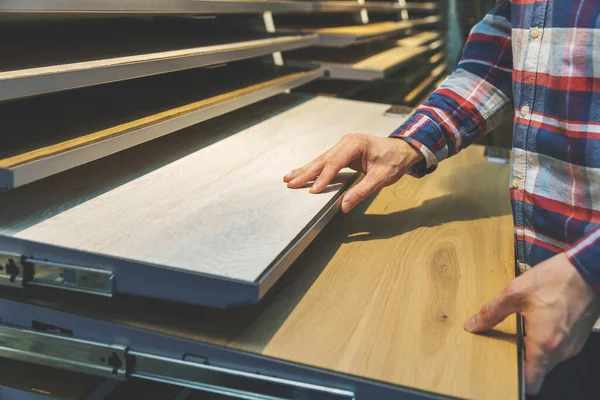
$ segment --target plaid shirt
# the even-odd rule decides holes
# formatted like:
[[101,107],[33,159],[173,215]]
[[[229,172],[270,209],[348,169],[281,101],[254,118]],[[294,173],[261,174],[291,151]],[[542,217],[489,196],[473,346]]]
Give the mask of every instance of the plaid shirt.
[[589,283],[600,290],[600,0],[512,0],[499,3],[471,32],[460,63],[452,74],[416,112],[410,119],[392,134],[409,142],[423,154],[424,160],[411,171],[416,177],[432,172],[442,160],[455,154],[481,137],[515,112],[510,190],[515,228],[517,262],[521,272],[560,252],[566,252],[570,260]]

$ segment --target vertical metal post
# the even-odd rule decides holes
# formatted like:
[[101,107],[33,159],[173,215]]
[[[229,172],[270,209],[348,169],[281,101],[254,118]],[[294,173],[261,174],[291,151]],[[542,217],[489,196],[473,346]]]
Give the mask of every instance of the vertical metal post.
[[[272,13],[271,11],[267,11],[263,13],[263,19],[265,30],[269,33],[275,33],[276,29]],[[284,64],[282,53],[278,51],[273,53],[272,54],[274,64],[278,66],[283,66]]]

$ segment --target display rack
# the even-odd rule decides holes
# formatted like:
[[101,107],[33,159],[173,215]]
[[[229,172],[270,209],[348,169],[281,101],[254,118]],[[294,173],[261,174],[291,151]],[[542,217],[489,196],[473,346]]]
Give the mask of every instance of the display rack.
[[[0,121],[0,311],[0,368],[13,371],[0,377],[0,396],[20,390],[38,394],[17,372],[34,363],[40,389],[61,392],[53,379],[73,380],[62,372],[41,370],[40,365],[83,374],[71,397],[90,399],[135,389],[137,394],[161,390],[157,382],[177,388],[174,399],[193,398],[194,392],[241,395],[247,398],[376,399],[432,399],[451,392],[408,387],[400,380],[356,374],[255,351],[249,347],[220,346],[225,342],[183,339],[166,330],[110,322],[97,314],[87,317],[31,303],[39,295],[101,301],[100,313],[111,314],[111,307],[148,301],[210,311],[218,319],[266,306],[264,300],[289,286],[281,279],[338,212],[343,194],[361,178],[355,171],[343,170],[332,185],[316,197],[305,188],[289,190],[280,177],[336,144],[346,133],[360,131],[384,138],[408,117],[410,110],[386,105],[381,85],[402,87],[402,100],[412,104],[444,75],[444,40],[439,32],[444,20],[437,2],[268,0],[0,0],[0,36],[10,38],[0,44]],[[356,98],[369,93],[371,103],[343,99]],[[221,329],[207,319],[200,322],[210,328]],[[338,92],[329,97],[313,94],[329,92]]]

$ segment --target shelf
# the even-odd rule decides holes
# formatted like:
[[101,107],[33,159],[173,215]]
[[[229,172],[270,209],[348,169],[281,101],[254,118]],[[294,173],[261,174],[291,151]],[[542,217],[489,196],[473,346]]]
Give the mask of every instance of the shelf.
[[437,9],[437,4],[429,3],[409,3],[403,6],[390,1],[378,2],[372,2],[368,1],[362,5],[357,2],[345,0],[339,1],[332,0],[318,1],[268,0],[201,0],[187,1],[165,0],[129,0],[125,1],[111,0],[89,0],[85,1],[69,0],[25,0],[17,2],[5,1],[0,1],[0,19],[46,19],[88,16],[101,17],[111,16],[148,15],[175,15],[262,13],[267,11],[278,13],[335,12],[342,12],[365,8],[370,10],[384,12],[395,12],[404,9],[410,10],[425,11]]
[[305,32],[316,33],[319,35],[319,44],[323,46],[338,47],[342,47],[372,40],[380,39],[398,34],[408,29],[413,29],[419,27],[434,25],[441,21],[440,16],[431,16],[429,17],[404,21],[393,22],[391,21],[360,25],[319,28],[314,28],[300,29]]
[[285,0],[258,0],[254,1],[234,0],[196,0],[192,1],[186,0],[129,0],[125,1],[115,0],[23,0],[21,1],[0,1],[0,17],[11,18],[45,18],[83,16],[92,16],[97,17],[106,16],[141,15],[175,15],[261,13],[267,11],[283,13],[310,12],[316,7],[309,2]]
[[25,28],[0,30],[0,36],[15,38],[0,44],[0,52],[5,55],[0,62],[0,101],[19,98],[69,89],[107,83],[261,56],[276,52],[309,46],[317,42],[317,35],[291,35],[285,36],[231,29],[225,27],[217,21],[176,21],[170,20],[159,22],[135,21],[91,21],[60,24],[58,28],[46,25],[33,29],[29,26]]
[[0,118],[3,122],[3,130],[0,136],[0,188],[9,189],[29,183],[86,163],[261,100],[308,82],[322,76],[322,71],[315,69],[309,71],[291,68],[280,68],[256,62],[242,61],[227,66],[183,71],[175,73],[63,92],[0,104]]
[[403,46],[398,43],[402,41],[391,41],[387,40],[349,47],[341,48],[309,48],[295,51],[286,54],[286,60],[290,63],[301,66],[318,65],[326,70],[326,76],[335,79],[343,79],[367,81],[381,79],[402,68],[439,49],[443,44],[442,40],[421,46]]

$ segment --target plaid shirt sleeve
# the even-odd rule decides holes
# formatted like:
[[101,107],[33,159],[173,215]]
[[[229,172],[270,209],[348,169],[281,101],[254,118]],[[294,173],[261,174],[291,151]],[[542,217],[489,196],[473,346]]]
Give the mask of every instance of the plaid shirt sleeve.
[[509,2],[501,2],[486,17],[473,28],[466,43],[461,60],[455,70],[440,86],[423,105],[418,107],[412,117],[390,135],[392,137],[403,138],[422,153],[424,160],[414,166],[410,173],[415,176],[422,176],[435,170],[439,162],[457,153],[491,130],[512,113],[512,59],[510,14],[511,6]]
[[566,250],[566,254],[569,259],[586,281],[598,291],[600,291],[600,269],[599,265],[600,255],[600,228],[596,228]]

